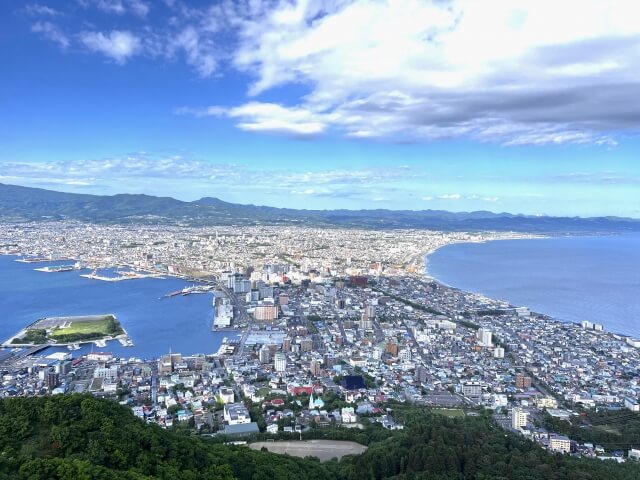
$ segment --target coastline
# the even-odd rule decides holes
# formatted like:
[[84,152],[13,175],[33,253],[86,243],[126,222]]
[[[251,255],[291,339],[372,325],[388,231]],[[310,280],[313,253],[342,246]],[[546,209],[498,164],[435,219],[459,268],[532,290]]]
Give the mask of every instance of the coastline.
[[[511,308],[516,308],[521,307],[530,308],[525,305],[514,304],[511,300],[496,298],[485,293],[467,290],[447,283],[431,274],[428,269],[429,261],[429,257],[441,249],[450,245],[471,244],[494,242],[505,240],[544,239],[548,239],[561,237],[565,238],[580,237],[585,236],[594,237],[615,236],[621,234],[608,232],[609,233],[600,233],[580,235],[568,234],[564,235],[530,236],[524,236],[508,238],[493,238],[480,241],[456,241],[439,246],[428,251],[424,257],[424,278],[434,282],[447,288],[453,289],[467,294],[476,296],[494,302],[506,304]],[[580,327],[581,323],[577,321],[564,319],[554,315],[534,310],[530,310],[532,314],[544,317],[547,321],[552,321],[564,324],[571,324]],[[625,338],[637,338],[639,335],[617,332],[609,329],[605,326],[603,333],[609,334]]]
[[[422,253],[423,259],[423,276],[440,284],[450,288],[458,288],[447,284],[439,279],[431,275],[428,270],[428,257],[432,255],[441,249],[452,245],[471,244],[482,244],[490,242],[513,240],[522,240],[545,239],[555,238],[556,235],[523,234],[512,232],[508,236],[496,235],[494,237],[484,238],[476,240],[469,239],[459,240],[454,240],[434,247]],[[466,292],[470,294],[475,292]]]

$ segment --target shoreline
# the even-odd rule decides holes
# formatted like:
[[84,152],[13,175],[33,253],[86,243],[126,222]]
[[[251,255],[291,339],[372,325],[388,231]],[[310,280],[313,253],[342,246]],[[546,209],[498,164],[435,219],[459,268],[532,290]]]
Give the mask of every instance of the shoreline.
[[[432,281],[447,288],[454,289],[470,295],[475,295],[486,299],[490,301],[503,303],[507,304],[510,308],[528,307],[524,305],[516,305],[507,299],[498,299],[481,292],[476,292],[467,290],[448,284],[429,273],[428,268],[428,257],[432,255],[442,248],[452,245],[469,244],[469,245],[508,240],[547,239],[559,238],[588,237],[596,237],[613,236],[622,235],[619,233],[612,233],[600,233],[577,235],[572,234],[522,237],[488,239],[479,241],[462,241],[452,242],[435,248],[424,254],[424,268],[423,275],[425,279]],[[531,313],[562,324],[569,324],[581,327],[581,323],[577,321],[563,319],[546,313],[530,310]],[[635,335],[608,330],[603,323],[604,331],[601,333],[615,335],[624,338],[639,338],[640,335]]]

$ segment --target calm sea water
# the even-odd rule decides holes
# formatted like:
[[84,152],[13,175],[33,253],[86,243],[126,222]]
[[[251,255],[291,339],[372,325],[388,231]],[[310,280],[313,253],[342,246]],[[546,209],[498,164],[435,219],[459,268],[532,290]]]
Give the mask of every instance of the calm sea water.
[[443,247],[428,257],[427,268],[429,275],[449,285],[468,291],[481,293],[491,298],[509,301],[513,305],[526,306],[535,311],[553,316],[561,320],[578,322],[588,320],[603,324],[606,330],[640,337],[640,233],[608,236],[585,236],[542,239],[494,241],[480,244],[456,244]]
[[82,278],[79,271],[52,273],[33,271],[38,267],[68,263],[60,262],[29,264],[16,262],[13,256],[0,256],[0,337],[3,341],[36,319],[48,316],[61,316],[114,313],[134,342],[134,347],[122,347],[117,341],[109,342],[105,349],[84,344],[81,349],[74,352],[74,356],[90,351],[110,351],[118,356],[148,358],[158,357],[169,350],[185,354],[204,353],[216,353],[224,336],[233,337],[235,332],[211,332],[213,311],[211,294],[199,294],[160,299],[164,294],[184,288],[188,283],[175,278],[159,279],[141,279],[116,282],[107,282]]

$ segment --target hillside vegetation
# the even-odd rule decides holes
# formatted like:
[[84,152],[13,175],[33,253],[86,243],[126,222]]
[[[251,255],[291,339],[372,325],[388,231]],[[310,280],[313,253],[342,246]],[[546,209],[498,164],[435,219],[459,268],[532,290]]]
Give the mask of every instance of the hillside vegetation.
[[[640,466],[636,464],[619,465],[614,463],[552,455],[534,444],[500,429],[488,416],[449,418],[412,407],[397,407],[396,416],[408,426],[404,430],[391,432],[369,426],[365,431],[371,438],[357,438],[370,444],[368,450],[363,454],[321,464],[315,459],[301,459],[210,442],[202,438],[146,425],[134,416],[129,409],[113,402],[84,395],[61,395],[49,397],[0,400],[0,479],[56,479],[73,480],[96,479],[238,479],[265,480],[292,479],[335,479],[348,480],[371,479],[577,479],[637,480],[640,476]],[[344,439],[348,439],[349,432],[340,432]],[[352,435],[361,437],[364,433],[354,431]]]

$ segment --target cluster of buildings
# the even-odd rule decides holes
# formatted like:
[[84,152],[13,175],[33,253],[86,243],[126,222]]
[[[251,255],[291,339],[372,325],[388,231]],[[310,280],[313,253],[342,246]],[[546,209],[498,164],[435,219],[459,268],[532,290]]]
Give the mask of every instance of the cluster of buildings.
[[0,241],[0,252],[73,258],[91,265],[121,265],[205,279],[211,283],[214,308],[213,328],[241,328],[241,338],[225,343],[219,351],[190,356],[169,353],[154,361],[101,358],[61,359],[31,358],[9,365],[5,360],[0,395],[34,395],[80,391],[113,397],[131,406],[137,416],[166,427],[185,422],[204,432],[244,435],[260,431],[273,434],[301,432],[311,427],[358,426],[364,416],[389,428],[399,428],[387,408],[392,401],[447,408],[490,408],[504,427],[529,436],[553,451],[590,453],[589,448],[532,424],[545,412],[560,418],[570,418],[577,407],[639,410],[640,341],[605,331],[600,325],[566,323],[494,300],[445,286],[423,275],[424,254],[449,243],[511,237],[505,234],[259,227],[205,229],[181,227],[141,227],[134,232],[121,227],[64,223],[7,225]]

